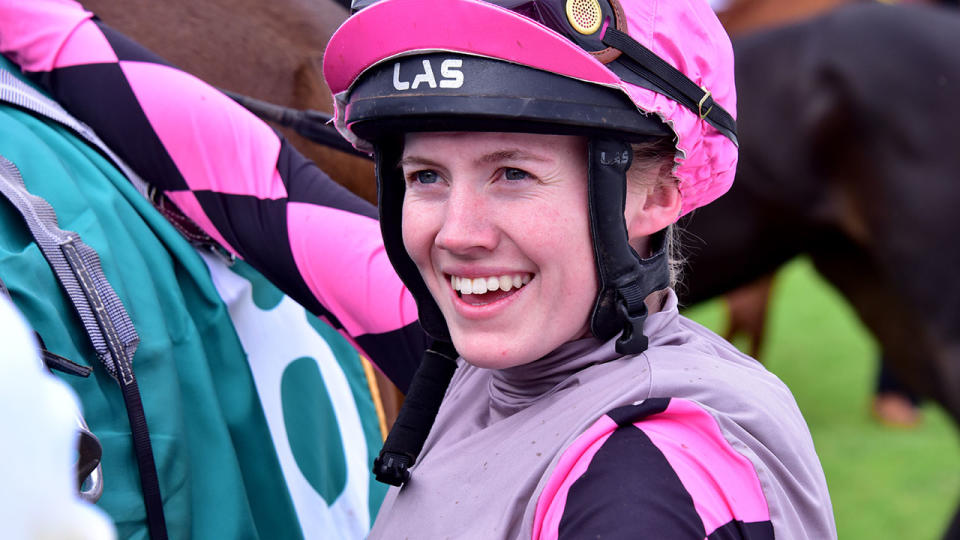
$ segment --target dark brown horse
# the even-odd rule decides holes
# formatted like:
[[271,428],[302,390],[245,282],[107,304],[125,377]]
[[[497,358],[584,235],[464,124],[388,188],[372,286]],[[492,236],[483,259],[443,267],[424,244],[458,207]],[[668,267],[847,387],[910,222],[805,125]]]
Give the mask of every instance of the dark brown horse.
[[[957,6],[960,0],[733,0],[717,13],[721,21],[732,36],[744,35],[764,29],[774,28],[822,14],[843,5],[855,2],[880,1],[887,3],[939,4]],[[723,294],[728,312],[728,324],[725,336],[728,340],[737,335],[744,335],[750,342],[749,354],[758,359],[765,339],[764,332],[773,277],[769,274],[752,283],[744,285]]]
[[891,6],[867,3],[849,6],[808,21],[735,39],[741,155],[736,181],[730,193],[687,219],[689,262],[684,300],[688,303],[716,296],[767,274],[797,254],[808,253],[819,272],[843,294],[878,341],[896,375],[912,389],[940,403],[956,422],[960,422],[960,280],[955,276],[960,265],[960,107],[960,12],[931,6]]
[[[911,385],[944,404],[954,419],[960,421],[960,286],[954,272],[960,265],[960,221],[955,214],[960,205],[960,109],[954,106],[960,87],[960,12],[930,7],[900,7],[863,3],[796,25],[762,32],[736,40],[741,156],[736,183],[730,193],[687,220],[692,244],[685,297],[691,302],[715,296],[764,275],[799,253],[810,253],[818,269],[845,294],[888,352],[897,358],[898,371]],[[917,366],[916,358],[929,360]]]
[[[960,204],[958,186],[960,125],[955,104],[960,82],[960,22],[948,13],[865,4],[796,26],[736,40],[742,156],[738,177],[732,192],[688,219],[692,239],[686,301],[718,295],[769,273],[797,254],[809,252],[819,270],[845,294],[893,360],[896,371],[914,387],[939,401],[960,422],[960,285],[952,277],[960,252],[955,246],[960,231],[952,210]],[[318,69],[324,43],[348,13],[341,6],[322,0],[286,0],[280,4],[249,0],[166,1],[124,0],[87,0],[86,5],[108,22],[182,67],[219,87],[290,106],[329,110],[330,98]],[[337,180],[372,200],[374,184],[370,163],[300,142],[299,147]]]

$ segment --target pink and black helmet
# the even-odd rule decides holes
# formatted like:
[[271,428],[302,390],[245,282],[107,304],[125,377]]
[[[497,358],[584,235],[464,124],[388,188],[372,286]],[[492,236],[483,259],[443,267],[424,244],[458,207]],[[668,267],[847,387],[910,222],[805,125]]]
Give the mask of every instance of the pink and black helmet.
[[591,333],[603,340],[619,335],[616,348],[624,354],[643,352],[648,343],[641,329],[647,313],[643,300],[651,292],[668,287],[669,275],[662,234],[655,236],[653,256],[641,257],[629,247],[623,215],[627,168],[632,158],[630,144],[655,138],[672,137],[676,147],[674,170],[682,200],[680,216],[721,196],[732,184],[737,162],[733,50],[728,37],[706,0],[353,0],[354,13],[333,35],[324,54],[324,74],[335,99],[335,127],[358,149],[373,152],[376,157],[382,234],[390,260],[418,303],[421,326],[438,341],[451,340],[443,317],[402,243],[401,210],[405,183],[396,165],[402,153],[403,134],[418,131],[495,131],[581,135],[588,138],[588,183],[591,226],[600,286],[590,322]]

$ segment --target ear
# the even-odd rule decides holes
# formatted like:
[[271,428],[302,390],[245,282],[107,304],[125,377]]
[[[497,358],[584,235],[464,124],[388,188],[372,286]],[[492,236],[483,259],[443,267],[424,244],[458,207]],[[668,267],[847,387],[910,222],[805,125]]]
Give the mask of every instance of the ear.
[[650,235],[663,229],[675,222],[681,210],[682,200],[678,188],[674,182],[658,182],[653,185],[640,185],[628,186],[625,209],[625,217],[630,243],[639,254],[645,257],[646,245],[646,238]]

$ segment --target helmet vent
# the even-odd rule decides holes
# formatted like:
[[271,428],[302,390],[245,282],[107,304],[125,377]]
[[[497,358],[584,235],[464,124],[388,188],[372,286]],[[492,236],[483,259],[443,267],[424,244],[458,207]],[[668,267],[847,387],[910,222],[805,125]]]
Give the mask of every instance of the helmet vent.
[[583,35],[592,35],[600,29],[603,17],[601,7],[598,0],[566,0],[565,7],[567,18],[573,29]]

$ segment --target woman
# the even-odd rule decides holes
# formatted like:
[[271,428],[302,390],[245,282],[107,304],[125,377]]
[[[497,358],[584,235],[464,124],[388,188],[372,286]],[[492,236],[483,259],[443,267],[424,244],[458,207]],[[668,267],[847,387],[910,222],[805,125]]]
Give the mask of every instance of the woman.
[[[422,451],[410,425],[428,430],[432,419],[397,424],[378,463],[378,474],[401,487],[391,489],[372,532],[373,538],[637,538],[830,538],[836,535],[826,483],[806,426],[788,389],[762,367],[707,330],[679,316],[668,270],[673,221],[727,191],[737,165],[731,44],[707,4],[701,1],[511,2],[386,0],[364,3],[331,39],[324,60],[325,76],[338,101],[336,125],[357,147],[375,151],[379,178],[381,227],[390,259],[417,301],[421,324],[437,341],[437,352],[451,342],[460,356]],[[407,401],[444,392],[443,361],[438,371],[421,368]]]

